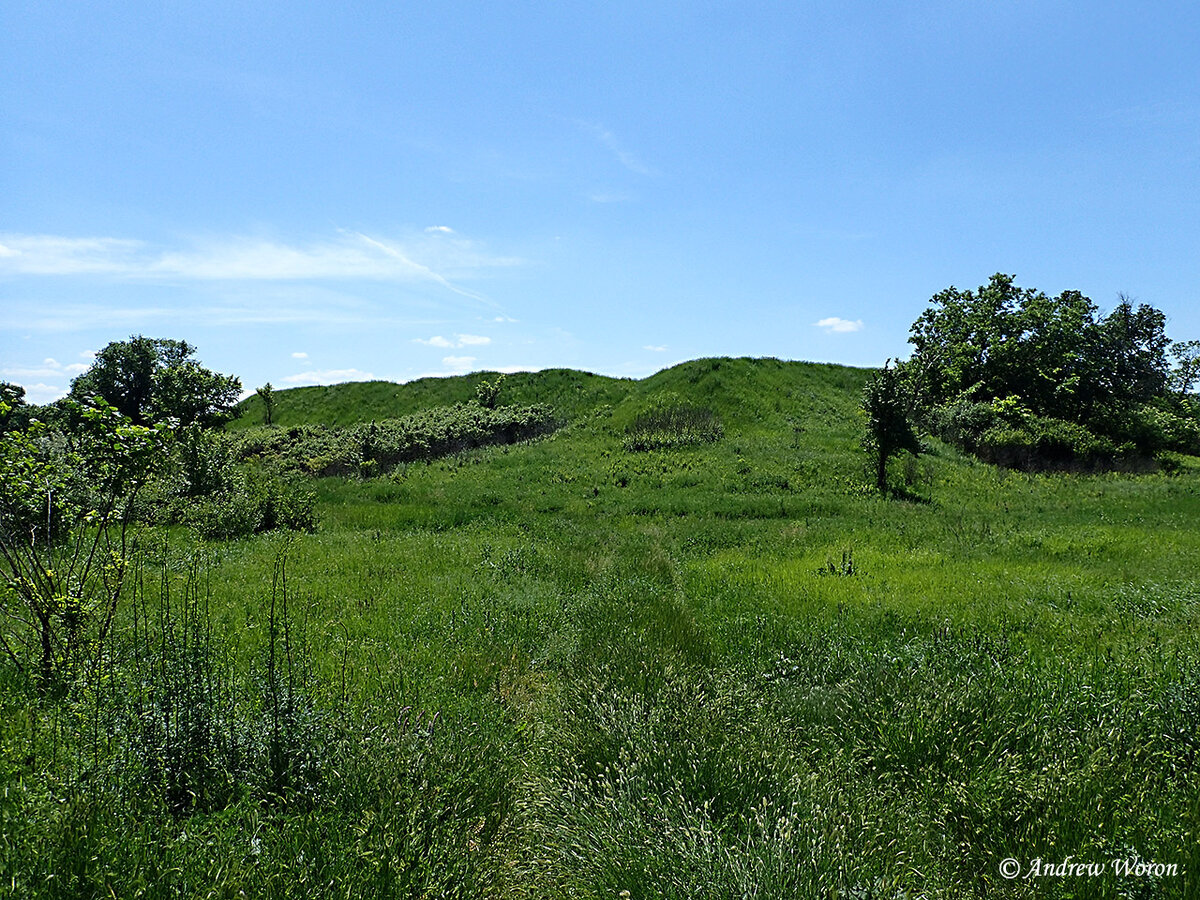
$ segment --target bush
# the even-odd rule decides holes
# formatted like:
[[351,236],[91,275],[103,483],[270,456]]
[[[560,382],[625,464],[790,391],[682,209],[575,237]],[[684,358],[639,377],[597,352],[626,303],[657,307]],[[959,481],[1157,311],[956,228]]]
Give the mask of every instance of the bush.
[[279,529],[299,531],[313,531],[316,527],[316,495],[301,476],[252,469],[238,471],[226,489],[198,501],[183,500],[175,505],[171,521],[194,527],[201,536],[211,539],[228,539]]
[[529,440],[553,432],[558,424],[552,411],[546,406],[488,408],[473,402],[430,409],[405,417],[340,428],[305,426],[284,430],[260,429],[243,433],[235,452],[240,459],[272,460],[285,469],[318,476],[380,475],[404,463],[429,460],[479,447]]
[[1194,417],[1180,414],[1172,410],[1149,404],[1145,404],[1137,408],[1130,417],[1126,427],[1128,439],[1152,452],[1171,451],[1196,455],[1200,455],[1200,426]]
[[1098,436],[1081,424],[1049,417],[1031,416],[1024,424],[996,423],[983,432],[969,449],[988,462],[1008,467],[1030,470],[1111,465],[1121,450],[1109,440]]
[[926,424],[930,431],[952,444],[967,452],[975,452],[979,445],[982,435],[997,424],[999,418],[997,411],[991,403],[982,403],[963,396],[950,403],[935,407],[926,418]]

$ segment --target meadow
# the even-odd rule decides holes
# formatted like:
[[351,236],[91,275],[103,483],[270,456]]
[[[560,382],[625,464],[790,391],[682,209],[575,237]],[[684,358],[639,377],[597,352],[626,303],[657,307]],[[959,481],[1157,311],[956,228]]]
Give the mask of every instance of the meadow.
[[[1200,459],[1173,455],[1159,472],[1026,474],[985,464],[931,439],[925,454],[893,461],[891,494],[878,495],[861,448],[863,369],[772,360],[702,359],[636,382],[561,370],[507,377],[502,403],[554,409],[558,428],[535,439],[398,464],[387,472],[315,477],[317,529],[205,542],[183,527],[145,528],[114,638],[81,682],[48,699],[0,667],[0,894],[27,897],[987,898],[1200,897]],[[469,400],[484,374],[399,385],[375,383],[279,391],[272,429],[360,425]],[[251,397],[230,433],[263,436],[261,400]],[[1098,865],[1096,873],[1046,873],[1062,862]]]

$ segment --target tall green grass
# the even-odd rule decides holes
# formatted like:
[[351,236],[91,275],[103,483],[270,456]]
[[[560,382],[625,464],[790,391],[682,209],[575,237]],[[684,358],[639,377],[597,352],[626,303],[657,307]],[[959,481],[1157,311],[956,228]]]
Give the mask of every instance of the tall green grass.
[[[2,672],[0,883],[25,896],[294,896],[731,897],[1193,897],[1200,872],[1200,654],[1194,561],[1200,548],[1200,479],[1190,458],[1172,475],[1033,475],[998,471],[935,442],[908,490],[925,503],[875,497],[858,447],[860,370],[763,360],[698,360],[634,383],[561,373],[501,402],[540,402],[571,410],[566,427],[544,439],[401,466],[385,477],[332,477],[316,482],[319,529],[287,542],[287,615],[283,617],[275,565],[283,548],[277,534],[203,545],[202,589],[173,588],[166,620],[161,584],[187,577],[167,556],[154,560],[142,606],[128,606],[103,692],[163,715],[164,682],[126,675],[138,654],[177,674],[179,689],[211,679],[190,707],[236,737],[240,763],[209,737],[207,757],[229,776],[207,795],[153,788],[171,778],[121,780],[88,763],[91,734],[110,734],[115,754],[138,730],[85,728],[91,695],[48,705]],[[654,397],[669,393],[712,410],[724,426],[721,440],[635,453],[625,451],[626,428]],[[1133,856],[1179,866],[1178,876],[1004,880],[1002,859],[1104,861]],[[285,789],[273,788],[269,735],[292,715],[290,747],[304,762]],[[271,718],[269,659],[283,660],[290,645],[294,712]],[[165,725],[137,739],[169,758]],[[110,769],[140,756],[111,754]],[[187,631],[178,603],[193,603]]]

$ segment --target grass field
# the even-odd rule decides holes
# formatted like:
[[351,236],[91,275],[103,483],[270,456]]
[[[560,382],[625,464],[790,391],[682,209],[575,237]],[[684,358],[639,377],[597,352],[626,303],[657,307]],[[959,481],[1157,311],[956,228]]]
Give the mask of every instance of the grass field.
[[[553,405],[567,424],[545,439],[401,466],[385,477],[318,479],[318,531],[199,545],[183,530],[145,534],[139,588],[124,601],[122,635],[85,684],[55,701],[37,698],[8,672],[0,696],[0,894],[68,897],[473,897],[1186,898],[1200,895],[1200,460],[1180,457],[1171,474],[1030,475],[987,467],[943,445],[893,466],[894,496],[874,495],[860,446],[862,369],[767,360],[691,361],[639,382],[562,371],[508,376],[503,402]],[[276,423],[348,425],[470,399],[484,375],[397,385],[377,383],[279,392]],[[712,438],[644,452],[626,450],[626,430],[650,407],[678,401],[710,410],[722,427]],[[1098,865],[1098,873],[1045,874],[1062,862]],[[254,427],[263,413],[253,398],[236,428]],[[1022,867],[1016,879],[1001,874],[1009,857]]]

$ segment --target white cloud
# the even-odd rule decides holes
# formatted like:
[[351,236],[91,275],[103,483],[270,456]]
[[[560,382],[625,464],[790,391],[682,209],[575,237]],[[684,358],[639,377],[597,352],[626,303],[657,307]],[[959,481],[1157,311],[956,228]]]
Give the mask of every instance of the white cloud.
[[[63,364],[52,358],[44,358],[40,364],[14,365],[0,368],[0,379],[18,384],[25,389],[27,402],[38,404],[50,403],[68,394],[67,385],[69,381],[89,368],[89,364],[79,363]],[[88,353],[79,355],[89,357],[94,354]]]
[[515,323],[519,321],[515,319],[510,317],[504,316],[496,316],[491,320],[497,323]]
[[440,334],[427,339],[417,338],[412,341],[428,346],[446,349],[456,349],[468,346],[478,346],[491,344],[491,337],[467,334],[457,334],[452,342]]
[[60,386],[41,383],[20,385],[26,390],[25,398],[26,402],[41,405],[51,403],[67,395],[67,390]]
[[297,359],[302,360],[308,359],[308,354],[302,351],[292,352],[291,356],[293,359]]
[[38,275],[119,274],[128,268],[144,246],[140,241],[111,238],[70,238],[61,236],[7,234],[0,236],[0,271]]
[[855,320],[848,320],[838,317],[827,317],[813,324],[829,333],[850,333],[859,331],[864,328],[864,324],[861,319]]
[[668,348],[664,345],[646,345],[643,349],[654,352],[666,352]]
[[47,358],[39,365],[7,367],[0,369],[0,375],[16,378],[39,378],[72,377],[85,371],[90,367],[86,364],[78,363],[63,365],[53,358]]
[[452,371],[461,373],[469,370],[471,366],[477,359],[472,356],[447,356],[442,359],[442,364]]
[[407,242],[342,230],[333,238],[301,244],[256,237],[232,236],[196,241],[185,247],[156,247],[142,241],[105,237],[71,238],[53,235],[0,234],[0,273],[33,276],[104,276],[122,280],[177,281],[292,281],[353,280],[432,284],[487,305],[495,305],[485,297],[454,282],[496,267],[519,265],[521,260],[488,255],[466,240],[434,240],[418,236]]
[[282,382],[289,384],[303,386],[336,384],[348,382],[373,380],[375,376],[370,372],[366,372],[353,368],[347,369],[315,370],[283,377]]
[[428,233],[438,233],[451,234],[455,233],[453,229],[447,226],[441,225],[436,226],[429,226],[424,229]]

